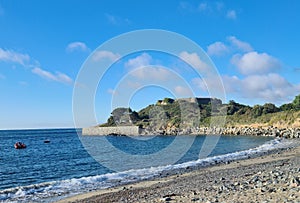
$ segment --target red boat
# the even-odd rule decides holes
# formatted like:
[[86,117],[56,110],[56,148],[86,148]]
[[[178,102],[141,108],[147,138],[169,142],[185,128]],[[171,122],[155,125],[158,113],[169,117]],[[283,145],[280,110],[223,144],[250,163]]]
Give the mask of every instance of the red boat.
[[15,149],[25,149],[26,147],[26,145],[24,143],[20,142],[16,142],[14,145]]

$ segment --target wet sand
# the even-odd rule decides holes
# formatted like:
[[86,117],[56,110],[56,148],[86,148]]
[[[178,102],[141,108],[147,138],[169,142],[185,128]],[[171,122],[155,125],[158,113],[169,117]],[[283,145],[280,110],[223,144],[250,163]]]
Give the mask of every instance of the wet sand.
[[[300,202],[300,146],[295,148],[282,150],[275,153],[259,157],[243,160],[236,161],[229,163],[200,169],[193,171],[147,181],[140,182],[97,191],[83,194],[61,200],[59,203],[76,202],[172,202],[265,202]],[[294,141],[299,143],[299,139]]]

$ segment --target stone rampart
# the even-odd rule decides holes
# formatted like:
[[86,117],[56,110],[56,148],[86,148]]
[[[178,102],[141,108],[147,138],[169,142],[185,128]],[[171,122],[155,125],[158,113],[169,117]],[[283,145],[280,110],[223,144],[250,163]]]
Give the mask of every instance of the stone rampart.
[[133,135],[135,136],[140,135],[140,128],[137,126],[117,126],[115,127],[93,127],[83,128],[82,131],[82,135],[120,135]]

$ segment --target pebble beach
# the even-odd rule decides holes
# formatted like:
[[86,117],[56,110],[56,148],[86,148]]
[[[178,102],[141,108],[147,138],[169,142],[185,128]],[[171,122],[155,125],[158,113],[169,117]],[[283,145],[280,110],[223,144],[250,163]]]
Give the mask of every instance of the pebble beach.
[[263,156],[221,164],[214,166],[183,172],[177,174],[146,181],[139,182],[132,184],[115,187],[83,194],[67,198],[59,201],[59,203],[74,202],[80,203],[85,202],[204,202],[208,203],[217,202],[291,202],[297,203],[300,202],[300,139],[294,139],[295,147],[282,150],[274,151],[271,153]]

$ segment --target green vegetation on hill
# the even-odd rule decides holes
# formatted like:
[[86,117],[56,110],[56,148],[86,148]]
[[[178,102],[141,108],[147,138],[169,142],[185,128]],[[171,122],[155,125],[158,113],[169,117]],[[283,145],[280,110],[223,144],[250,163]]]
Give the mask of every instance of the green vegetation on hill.
[[248,116],[247,114],[239,115],[230,115],[226,117],[226,122],[227,126],[250,125],[249,126],[253,125],[262,126],[270,126],[285,127],[283,128],[290,127],[300,127],[300,110],[289,110],[285,111],[280,111],[275,113],[271,113],[263,114],[260,116],[256,117]]
[[292,103],[284,104],[278,107],[271,103],[267,103],[263,105],[254,105],[253,107],[238,103],[232,100],[227,104],[222,104],[222,101],[218,99],[202,98],[194,98],[176,99],[166,98],[162,100],[158,100],[156,104],[152,104],[137,112],[133,111],[129,108],[118,108],[113,111],[105,124],[99,125],[102,126],[130,125],[136,125],[145,128],[159,130],[185,128],[199,127],[204,126],[209,126],[212,117],[221,117],[226,115],[226,126],[249,125],[255,124],[264,125],[284,126],[288,125],[293,126],[293,125],[300,126],[300,95],[297,95]]

